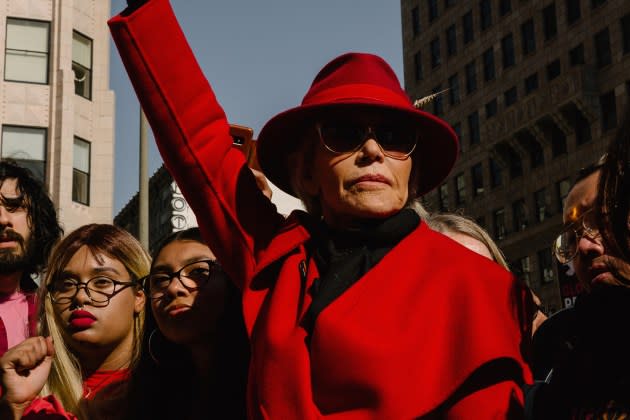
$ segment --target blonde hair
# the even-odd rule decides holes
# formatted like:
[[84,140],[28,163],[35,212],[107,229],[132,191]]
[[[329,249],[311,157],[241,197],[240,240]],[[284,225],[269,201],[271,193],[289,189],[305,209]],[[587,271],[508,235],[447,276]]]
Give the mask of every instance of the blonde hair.
[[[44,336],[52,336],[55,352],[50,373],[41,395],[53,394],[58,398],[66,410],[75,414],[81,418],[85,418],[86,414],[80,403],[83,393],[83,379],[79,360],[65,342],[61,327],[48,291],[49,286],[56,281],[74,255],[82,247],[86,245],[93,255],[104,254],[121,262],[126,268],[133,280],[138,280],[147,275],[150,269],[150,257],[137,240],[125,230],[109,224],[90,224],[79,228],[72,232],[55,247],[50,258],[43,285],[40,289],[40,334]],[[134,339],[130,367],[134,365],[140,356],[144,319],[144,311],[134,318]]]
[[465,216],[451,213],[440,213],[431,215],[427,220],[429,227],[439,232],[444,233],[450,232],[463,234],[473,238],[484,244],[488,249],[493,257],[493,260],[508,270],[509,266],[502,252],[487,232],[473,220]]

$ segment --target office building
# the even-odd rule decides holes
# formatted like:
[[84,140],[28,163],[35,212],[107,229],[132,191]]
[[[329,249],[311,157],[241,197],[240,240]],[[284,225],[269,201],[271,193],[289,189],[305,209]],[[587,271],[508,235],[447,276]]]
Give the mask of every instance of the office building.
[[35,0],[4,0],[0,9],[0,21],[4,24],[0,34],[0,157],[14,159],[31,169],[47,186],[66,232],[89,222],[111,222],[113,205],[114,127],[114,95],[109,86],[109,55],[110,41],[106,22],[110,14],[110,0],[77,0],[57,1]]
[[441,186],[425,197],[426,204],[434,211],[463,211],[486,228],[504,251],[513,268],[540,296],[550,313],[570,304],[577,291],[570,277],[570,267],[558,265],[551,253],[551,243],[562,228],[562,204],[580,169],[595,162],[604,152],[616,129],[627,106],[630,87],[630,1],[623,0],[401,0],[405,84],[406,90],[413,99],[447,90],[424,109],[449,121],[460,138],[461,155],[449,177]]

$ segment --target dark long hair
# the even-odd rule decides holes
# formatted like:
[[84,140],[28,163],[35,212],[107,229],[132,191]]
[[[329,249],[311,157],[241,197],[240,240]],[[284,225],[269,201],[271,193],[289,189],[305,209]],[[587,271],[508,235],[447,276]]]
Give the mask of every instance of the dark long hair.
[[[132,375],[130,393],[132,404],[128,419],[168,419],[186,417],[186,409],[193,403],[192,398],[198,398],[206,402],[209,418],[213,412],[219,414],[221,418],[238,419],[246,419],[246,386],[249,358],[249,345],[242,313],[241,296],[240,290],[228,278],[225,310],[217,322],[217,336],[213,344],[214,348],[215,360],[213,375],[214,383],[209,395],[194,395],[200,375],[196,374],[189,350],[184,346],[171,342],[160,332],[152,312],[150,299],[147,299],[145,326],[143,341],[143,353],[137,369]],[[194,241],[205,245],[198,228],[191,228],[171,235],[164,240],[154,254],[154,262],[165,246],[176,241]]]
[[26,207],[29,226],[31,230],[31,235],[29,247],[29,257],[21,283],[21,288],[28,291],[33,289],[37,286],[30,280],[30,276],[43,270],[53,247],[63,234],[63,230],[58,221],[54,205],[42,183],[34,176],[30,170],[19,165],[13,159],[1,159],[0,164],[0,187],[6,179],[16,179],[18,191],[21,195],[22,203]]
[[600,222],[600,230],[610,254],[617,255],[623,258],[626,262],[630,261],[630,143],[630,107],[624,113],[624,120],[617,132],[616,136],[610,143],[605,161],[602,167],[599,184],[597,205],[601,215]]

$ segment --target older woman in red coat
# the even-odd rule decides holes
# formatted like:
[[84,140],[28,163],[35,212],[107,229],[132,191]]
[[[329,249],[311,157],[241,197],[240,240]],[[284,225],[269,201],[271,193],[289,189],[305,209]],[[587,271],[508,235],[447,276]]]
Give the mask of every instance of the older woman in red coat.
[[152,127],[165,162],[196,213],[203,234],[228,273],[242,289],[244,313],[252,348],[247,405],[251,418],[295,419],[332,418],[500,418],[520,415],[522,403],[521,384],[531,379],[521,353],[526,322],[522,305],[526,296],[507,271],[426,227],[411,205],[415,199],[443,182],[458,155],[457,137],[445,122],[412,106],[390,67],[377,55],[348,53],[328,63],[316,77],[301,105],[277,115],[262,128],[257,147],[261,168],[276,186],[302,199],[309,213],[295,211],[286,221],[259,190],[243,156],[233,148],[226,117],[195,60],[167,0],[151,0],[131,8],[109,21],[113,37]]

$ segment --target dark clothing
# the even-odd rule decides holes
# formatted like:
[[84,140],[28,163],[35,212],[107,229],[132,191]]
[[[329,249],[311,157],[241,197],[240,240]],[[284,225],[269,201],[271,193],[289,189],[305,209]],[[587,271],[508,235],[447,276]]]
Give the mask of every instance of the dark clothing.
[[537,387],[533,401],[533,418],[542,419],[551,418],[555,419],[618,418],[623,414],[630,415],[630,337],[627,330],[630,317],[630,289],[623,287],[605,286],[579,297],[574,307],[566,310],[546,321],[537,332],[533,340],[534,370],[539,376],[547,368],[553,369],[548,380]]

